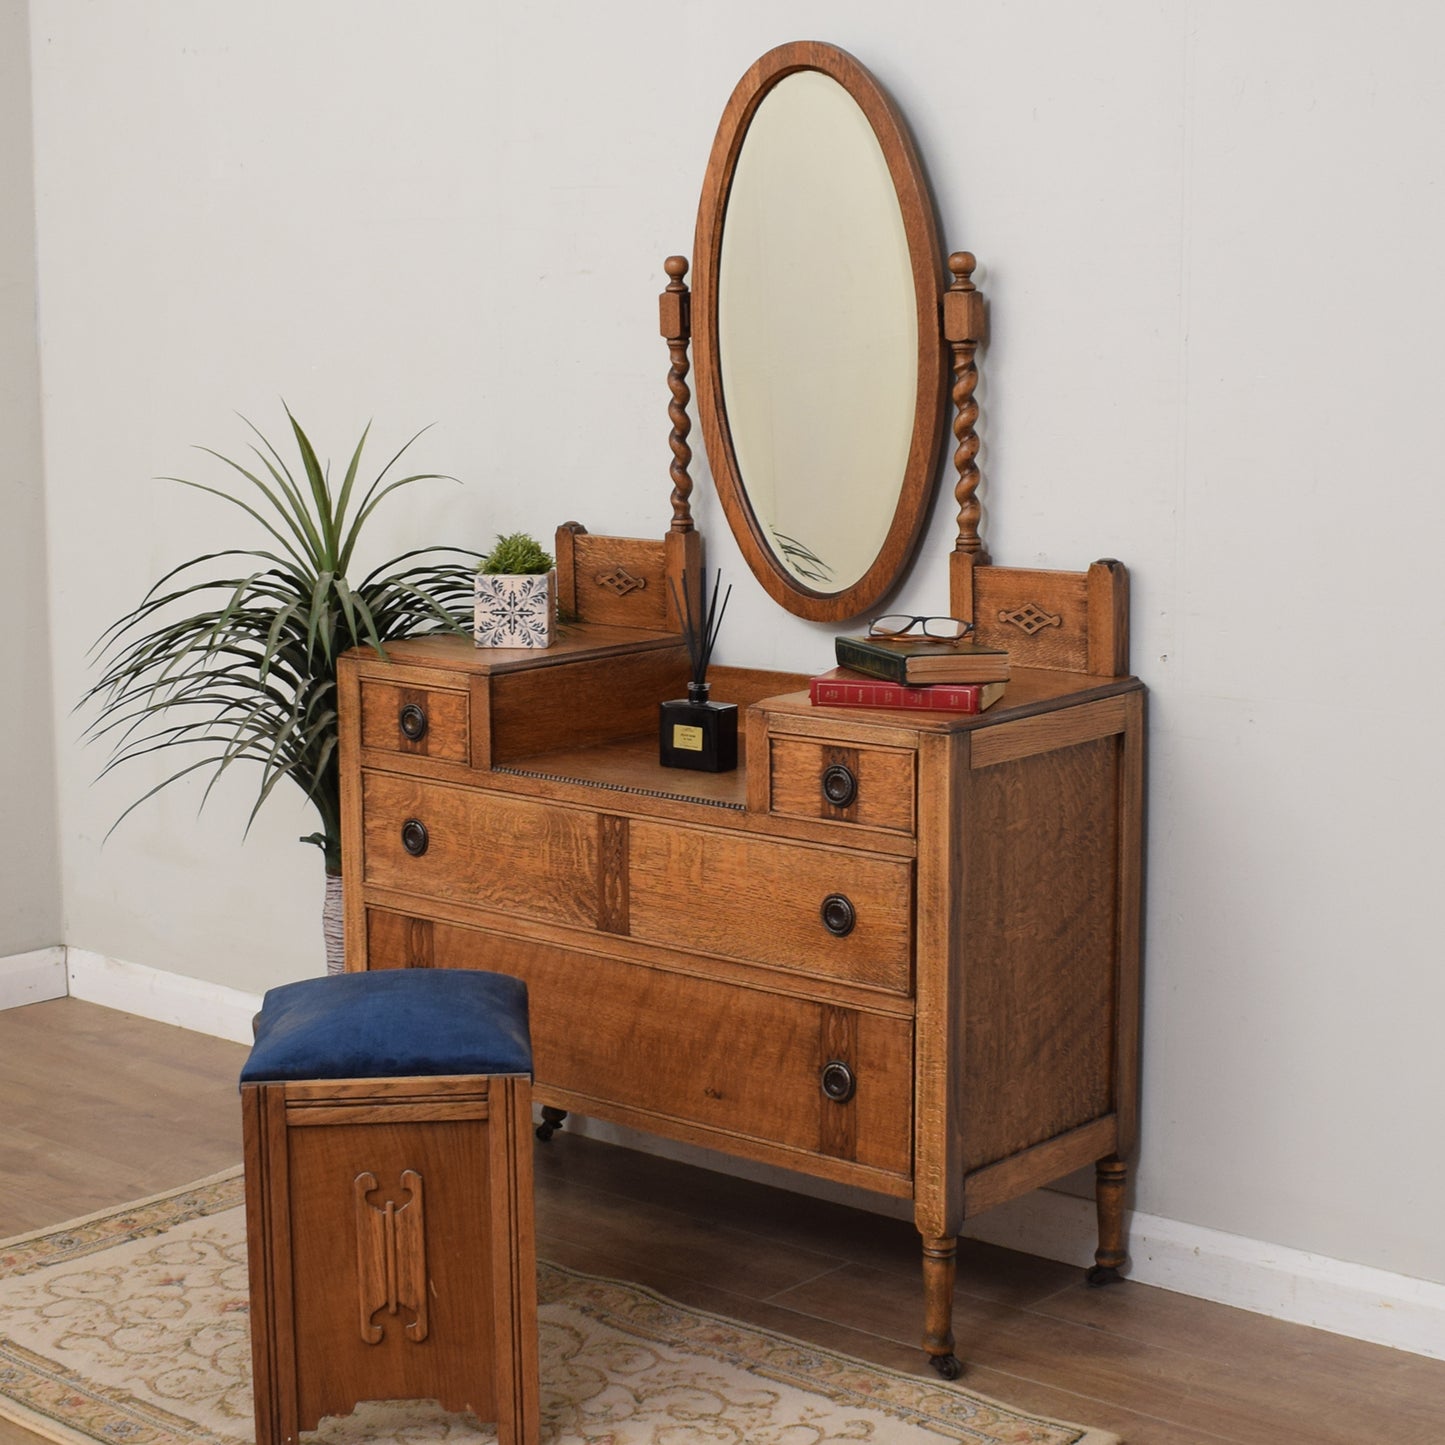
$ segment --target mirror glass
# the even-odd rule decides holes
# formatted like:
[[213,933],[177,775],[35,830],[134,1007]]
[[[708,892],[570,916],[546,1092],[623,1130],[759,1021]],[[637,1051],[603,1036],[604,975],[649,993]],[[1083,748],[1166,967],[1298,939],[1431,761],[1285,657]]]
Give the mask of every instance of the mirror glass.
[[758,107],[740,151],[727,204],[718,278],[718,339],[721,379],[737,463],[754,516],[778,564],[815,591],[834,594],[856,585],[876,559],[897,505],[912,435],[918,345],[907,240],[886,159],[866,117],[841,85],[817,71],[799,71],[777,84]]
[[938,318],[941,267],[934,218],[916,156],[892,104],[858,62],[832,46],[800,42],[768,53],[737,87],[720,126],[699,211],[693,311],[699,409],[708,457],[731,526],[755,575],[789,610],[824,621],[856,616],[895,585],[921,529],[943,433],[943,370]]

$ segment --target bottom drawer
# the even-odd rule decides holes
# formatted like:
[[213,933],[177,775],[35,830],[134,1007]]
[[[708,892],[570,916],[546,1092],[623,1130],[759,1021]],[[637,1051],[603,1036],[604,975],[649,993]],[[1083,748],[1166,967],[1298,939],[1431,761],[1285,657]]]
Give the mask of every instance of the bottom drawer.
[[[422,966],[482,968],[519,977],[528,983],[537,1097],[548,1103],[548,1086],[616,1107],[616,1117],[652,1129],[637,1113],[656,1116],[655,1132],[666,1134],[668,1119],[718,1133],[714,1146],[735,1153],[749,1152],[723,1136],[739,1136],[908,1178],[911,1170],[912,1022],[905,1018],[882,1016],[480,930],[371,909],[368,913],[368,955],[371,968]],[[856,1084],[851,1097],[835,1102],[821,1087],[825,1065],[845,1063]],[[587,1111],[608,1118],[606,1107]]]

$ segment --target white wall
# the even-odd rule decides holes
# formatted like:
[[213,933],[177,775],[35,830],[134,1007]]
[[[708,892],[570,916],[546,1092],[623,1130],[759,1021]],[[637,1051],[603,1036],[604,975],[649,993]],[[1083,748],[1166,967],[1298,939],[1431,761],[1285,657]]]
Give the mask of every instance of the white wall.
[[[56,703],[61,717],[85,685],[84,647],[167,564],[233,535],[221,508],[147,478],[200,466],[186,444],[243,445],[234,407],[274,428],[283,394],[335,455],[373,415],[385,442],[435,420],[417,458],[466,481],[392,515],[387,545],[582,520],[593,529],[659,535],[667,517],[666,356],[654,328],[662,257],[691,249],[691,217],[714,126],[736,77],[770,44],[815,35],[851,49],[890,88],[913,125],[937,194],[946,246],[975,249],[994,324],[981,389],[987,534],[998,561],[1070,567],[1117,555],[1134,574],[1134,665],[1153,690],[1144,1127],[1137,1204],[1152,1213],[1445,1283],[1438,1218],[1445,1154],[1428,1143],[1445,1085],[1445,991],[1433,888],[1442,863],[1438,558],[1445,521],[1432,393],[1445,301],[1438,8],[1176,0],[917,3],[549,5],[154,2],[128,8],[33,0],[32,25]],[[91,787],[97,759],[62,721],[59,748],[67,943],[248,990],[319,970],[320,860],[291,841],[312,825],[284,801],[240,844],[246,789],[229,788],[198,821],[193,790],[138,813],[103,849],[100,836],[143,779]],[[702,475],[697,511],[712,553],[736,585],[721,660],[800,668],[827,665],[830,630],[780,616],[739,564]],[[901,604],[920,612],[943,604],[953,507],[947,486]]]
[[43,542],[45,522],[36,321],[36,267],[29,50],[25,0],[0,0],[0,261],[0,615],[0,676],[5,680],[0,705],[0,959],[52,946],[61,940],[61,892],[57,836],[49,624]]

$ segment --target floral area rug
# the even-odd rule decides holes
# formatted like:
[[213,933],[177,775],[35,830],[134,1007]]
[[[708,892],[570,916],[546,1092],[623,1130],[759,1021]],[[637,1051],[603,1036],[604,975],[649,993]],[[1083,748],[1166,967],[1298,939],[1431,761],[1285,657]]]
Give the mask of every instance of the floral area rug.
[[[246,1254],[241,1174],[233,1173],[0,1244],[0,1416],[65,1445],[249,1445],[253,1438]],[[890,1371],[672,1302],[641,1288],[543,1264],[539,1270],[543,1439],[549,1445],[825,1445],[830,1442],[918,1445],[934,1442],[994,1442],[998,1445],[1111,1445],[1116,1437],[1018,1412],[952,1385]],[[444,1414],[431,1404],[369,1404],[306,1438],[318,1445],[431,1445],[487,1445],[496,1433],[468,1416]]]

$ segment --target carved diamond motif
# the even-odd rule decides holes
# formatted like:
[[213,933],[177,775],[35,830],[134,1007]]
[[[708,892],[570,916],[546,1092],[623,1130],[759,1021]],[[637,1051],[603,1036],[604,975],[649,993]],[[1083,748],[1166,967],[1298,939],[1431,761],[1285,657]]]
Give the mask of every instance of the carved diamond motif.
[[646,589],[646,579],[634,576],[619,565],[609,572],[598,574],[594,579],[597,584],[608,588],[619,596],[624,596],[634,590]]
[[1048,613],[1030,601],[1019,607],[998,612],[999,620],[1017,626],[1027,635],[1032,636],[1047,627],[1057,627],[1062,625],[1062,619],[1060,615]]

